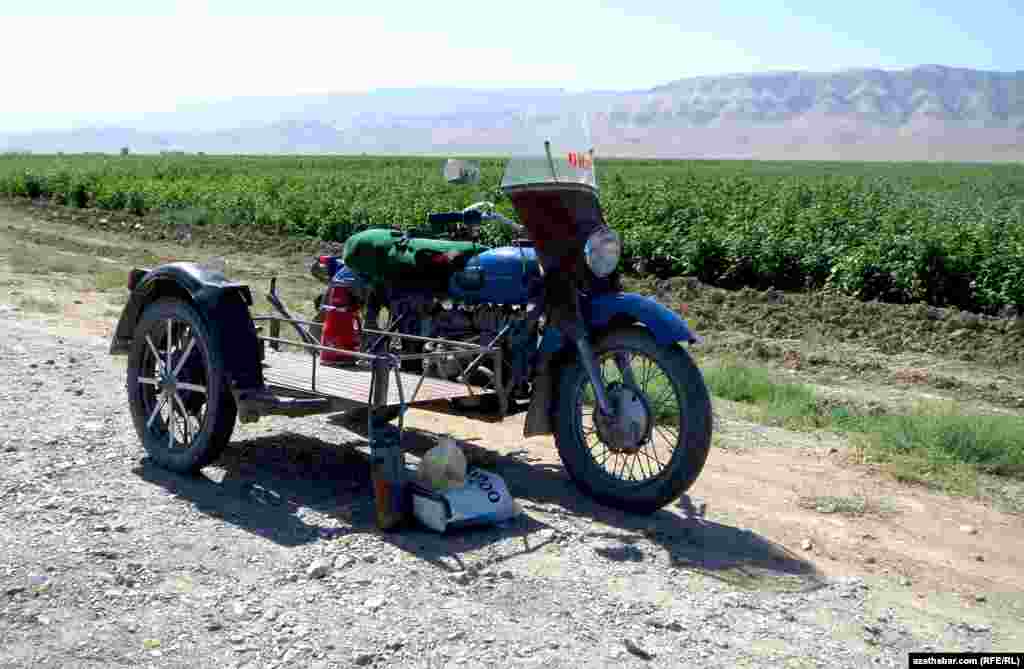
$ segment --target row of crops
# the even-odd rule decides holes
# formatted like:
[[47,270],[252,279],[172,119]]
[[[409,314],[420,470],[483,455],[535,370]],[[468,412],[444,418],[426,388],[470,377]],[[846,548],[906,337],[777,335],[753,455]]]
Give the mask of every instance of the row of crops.
[[[719,161],[606,161],[598,165],[606,220],[624,236],[627,268],[660,276],[695,275],[716,286],[794,289],[829,287],[867,299],[915,302],[993,312],[1009,305],[1024,308],[1024,164],[972,165],[884,163],[787,163]],[[494,200],[508,214],[513,213],[497,189],[502,162],[483,160],[483,178],[479,187],[449,186],[440,175],[441,159],[368,157],[52,156],[0,155],[0,196],[46,198],[71,206],[187,215],[194,224],[258,229],[273,234],[310,236],[337,241],[366,226],[421,226],[428,212],[458,208],[478,199]],[[489,230],[490,242],[501,242],[499,230]]]

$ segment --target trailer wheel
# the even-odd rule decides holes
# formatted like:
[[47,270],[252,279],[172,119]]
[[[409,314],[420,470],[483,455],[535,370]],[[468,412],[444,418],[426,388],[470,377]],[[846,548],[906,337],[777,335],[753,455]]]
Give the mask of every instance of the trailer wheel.
[[216,460],[229,441],[234,428],[237,409],[227,384],[225,359],[214,331],[188,302],[176,298],[158,300],[146,308],[136,327],[128,361],[127,386],[129,401],[135,427],[146,453],[160,466],[178,473],[193,473]]

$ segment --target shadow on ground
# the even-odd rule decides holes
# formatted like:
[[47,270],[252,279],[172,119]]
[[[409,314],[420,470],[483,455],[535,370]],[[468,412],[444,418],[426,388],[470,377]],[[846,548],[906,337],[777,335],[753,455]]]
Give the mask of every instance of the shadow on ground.
[[[525,450],[502,455],[472,443],[459,440],[471,463],[499,473],[527,512],[501,526],[469,529],[439,536],[412,523],[395,532],[381,532],[376,528],[368,462],[364,453],[354,447],[335,445],[307,435],[285,432],[232,443],[217,464],[195,477],[184,477],[164,471],[145,459],[136,470],[139,476],[192,503],[200,511],[283,546],[294,546],[351,534],[371,533],[446,571],[464,570],[464,554],[495,543],[516,544],[517,549],[496,551],[503,556],[490,561],[492,565],[572,538],[538,518],[538,513],[581,518],[594,523],[586,538],[597,546],[594,552],[611,561],[642,561],[647,542],[665,551],[672,565],[748,589],[801,592],[825,584],[814,566],[789,550],[750,531],[707,520],[686,495],[674,507],[646,516],[625,513],[591,501],[572,484],[561,466],[538,462]],[[418,456],[437,443],[438,434],[407,427],[403,443],[406,451]],[[365,438],[365,421],[340,418],[332,420]]]

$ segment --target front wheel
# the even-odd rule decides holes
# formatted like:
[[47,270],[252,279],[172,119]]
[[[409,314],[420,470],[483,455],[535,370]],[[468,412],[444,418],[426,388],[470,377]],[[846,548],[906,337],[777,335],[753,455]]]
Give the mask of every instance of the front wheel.
[[609,401],[616,409],[616,419],[605,418],[597,409],[593,387],[579,360],[562,371],[559,384],[559,401],[555,436],[558,451],[569,475],[588,495],[614,508],[639,513],[651,513],[672,502],[692,486],[704,467],[710,448],[712,425],[711,401],[701,373],[685,350],[676,346],[660,347],[645,329],[636,327],[612,331],[593,346],[598,368],[605,381]]

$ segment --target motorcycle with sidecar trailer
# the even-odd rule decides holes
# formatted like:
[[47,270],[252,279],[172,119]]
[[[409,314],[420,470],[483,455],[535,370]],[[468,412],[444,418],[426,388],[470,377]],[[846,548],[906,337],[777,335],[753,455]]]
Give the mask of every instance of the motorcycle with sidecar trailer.
[[[682,317],[651,298],[621,291],[619,272],[621,239],[605,222],[586,116],[568,114],[520,124],[529,139],[511,146],[499,187],[519,221],[504,216],[488,201],[457,211],[429,215],[430,231],[370,229],[349,236],[341,256],[320,256],[311,269],[327,284],[314,319],[295,318],[278,295],[274,278],[267,296],[274,312],[255,316],[250,286],[230,280],[224,270],[185,261],[129,272],[130,296],[113,334],[110,353],[127,355],[127,392],[131,414],[143,447],[156,463],[178,473],[194,472],[215,460],[230,440],[236,421],[251,422],[267,415],[303,416],[368,409],[368,433],[379,526],[392,528],[408,512],[407,477],[401,442],[407,408],[443,399],[505,416],[522,402],[527,404],[523,436],[552,435],[567,472],[581,491],[604,504],[632,512],[651,513],[676,499],[694,484],[705,464],[711,443],[712,408],[703,377],[686,348],[701,341]],[[481,168],[474,161],[448,160],[443,171],[450,184],[479,184]],[[479,242],[481,225],[503,225],[519,237],[509,246],[491,248]],[[386,423],[398,419],[397,440]]]

